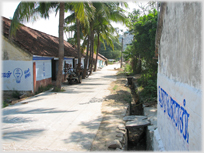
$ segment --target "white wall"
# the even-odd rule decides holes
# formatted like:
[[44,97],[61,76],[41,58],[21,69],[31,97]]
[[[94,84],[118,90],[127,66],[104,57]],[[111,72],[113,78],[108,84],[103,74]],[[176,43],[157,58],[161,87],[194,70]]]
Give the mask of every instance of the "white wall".
[[174,150],[179,151],[184,150],[182,151],[189,150],[201,150],[201,121],[202,123],[201,116],[202,112],[201,107],[202,106],[201,95],[202,95],[201,90],[192,87],[187,84],[175,81],[170,79],[164,75],[158,73],[158,95],[157,126],[165,148],[165,150]]
[[99,66],[100,68],[100,60],[97,60],[97,70],[98,68]]
[[3,85],[2,86],[3,90],[10,90],[27,91],[32,91],[33,89],[33,68],[32,61],[21,61],[5,60],[7,61],[2,61],[2,77],[1,75]]
[[44,79],[51,78],[52,76],[52,69],[51,60],[36,60],[33,62],[36,62],[36,81],[39,81]]
[[167,2],[163,23],[163,27],[162,32],[159,49],[157,87],[158,94],[157,119],[157,124],[159,133],[164,146],[165,150],[170,151],[188,151],[186,150],[195,151],[193,150],[200,151],[202,146],[201,141],[202,136],[201,125],[202,111],[201,109],[202,105],[201,79],[202,81],[201,72],[201,57],[202,53],[201,44],[201,14],[201,3],[197,2]]

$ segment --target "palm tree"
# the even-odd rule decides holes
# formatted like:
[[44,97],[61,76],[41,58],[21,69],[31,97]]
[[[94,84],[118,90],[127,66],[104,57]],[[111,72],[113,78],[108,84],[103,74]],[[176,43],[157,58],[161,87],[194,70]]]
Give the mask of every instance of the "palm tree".
[[60,90],[61,88],[62,71],[62,67],[64,55],[63,31],[64,19],[64,15],[65,3],[61,2],[62,3],[50,2],[20,2],[16,9],[16,10],[14,13],[13,18],[9,32],[9,38],[11,41],[11,37],[14,36],[15,36],[16,31],[19,27],[20,26],[20,22],[23,22],[25,19],[27,22],[32,19],[35,20],[37,19],[39,15],[44,18],[49,18],[49,13],[51,9],[55,8],[57,12],[58,8],[60,11],[59,30],[59,63],[58,70],[57,79],[54,90]]
[[61,2],[59,7],[60,11],[59,16],[59,63],[57,77],[56,84],[54,89],[55,91],[60,90],[61,90],[62,74],[62,69],[64,57],[64,43],[63,34],[64,18],[64,9],[65,5],[64,2]]
[[[90,30],[85,30],[85,31],[89,31],[86,34],[87,38],[91,39],[90,40],[90,57],[89,68],[92,74],[93,57],[95,45],[94,40],[94,36],[96,32],[97,36],[97,46],[96,59],[98,56],[98,52],[100,44],[100,42],[104,43],[104,39],[113,47],[112,39],[111,37],[111,33],[113,36],[113,29],[111,25],[109,20],[115,21],[120,21],[125,22],[125,17],[123,13],[123,10],[119,7],[119,3],[105,3],[93,2],[90,8],[90,4],[87,8],[86,4],[89,4],[85,2],[81,10],[83,10],[83,8],[87,18],[84,20],[80,21],[80,26],[84,32],[84,27],[86,29],[90,26]],[[76,9],[70,16],[65,19],[66,23],[69,24],[73,22],[75,22],[77,27],[78,24],[79,26],[79,22],[76,21]],[[73,25],[71,28],[71,26],[66,30],[73,30]],[[97,58],[96,61],[94,70],[95,72],[97,62]],[[89,40],[87,46],[87,52],[89,48]],[[77,6],[81,6],[77,3],[73,3]],[[79,34],[78,30],[80,29],[76,30],[78,31],[74,31],[78,34]],[[78,52],[80,51],[79,47],[80,47],[78,44]],[[86,71],[86,65],[85,66],[84,75]],[[80,64],[80,60],[78,60],[78,65]],[[93,6],[95,9],[95,11],[93,11]],[[79,40],[79,36],[78,35],[77,40]],[[81,7],[77,7],[78,10]],[[88,61],[86,60],[85,65]],[[88,56],[87,54],[86,58],[87,60],[87,55]],[[74,10],[74,8],[71,9]]]
[[113,34],[115,30],[112,26],[110,22],[111,21],[117,22],[119,21],[125,23],[126,23],[126,18],[123,12],[125,11],[120,7],[119,8],[119,4],[124,5],[127,7],[127,3],[102,3],[100,7],[96,7],[100,5],[98,3],[95,5],[97,10],[95,14],[95,19],[94,24],[95,22],[94,28],[97,34],[98,38],[97,45],[96,60],[94,68],[94,71],[96,71],[98,56],[98,55],[100,43],[101,40],[104,44],[103,40],[107,40],[106,41],[108,45],[109,43],[112,48],[114,51],[114,46],[112,41],[113,37]]
[[[73,2],[69,4],[71,4],[71,10],[74,11],[70,16],[65,19],[66,23],[69,24],[73,22],[77,23],[76,24],[76,31],[75,31],[77,35],[77,42],[78,58],[78,65],[77,69],[79,70],[80,69],[81,63],[81,58],[80,41],[80,28],[82,25],[82,24],[86,26],[87,25],[89,24],[88,19],[92,16],[90,15],[91,13],[89,12],[94,12],[94,8],[90,2],[76,2],[78,3]],[[79,72],[78,70],[78,78],[79,76]]]

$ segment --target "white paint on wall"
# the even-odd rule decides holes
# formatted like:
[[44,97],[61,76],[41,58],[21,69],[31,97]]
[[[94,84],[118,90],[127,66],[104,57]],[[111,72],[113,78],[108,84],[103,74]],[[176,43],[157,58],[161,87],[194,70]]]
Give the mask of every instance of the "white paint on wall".
[[97,70],[100,66],[100,60],[97,60]]
[[51,60],[36,60],[33,62],[36,62],[36,81],[39,81],[44,79],[51,78],[52,76],[52,69]]
[[[164,75],[158,72],[158,81],[157,85],[158,89],[157,124],[159,132],[165,148],[165,150],[172,151],[170,150],[179,151],[188,151],[186,150],[195,151],[201,151],[201,132],[202,134],[201,127],[201,108],[202,104],[201,97],[202,93],[201,90],[192,87],[187,84],[183,83],[170,79]],[[164,92],[161,91],[165,91],[165,95]]]
[[155,128],[154,132],[153,143],[153,147],[154,151],[165,151],[164,146],[159,133],[157,128],[156,130]]
[[33,91],[33,68],[32,61],[21,61],[5,60],[7,61],[2,61],[2,75],[1,75],[3,86],[2,85],[3,90],[10,90],[27,91]]

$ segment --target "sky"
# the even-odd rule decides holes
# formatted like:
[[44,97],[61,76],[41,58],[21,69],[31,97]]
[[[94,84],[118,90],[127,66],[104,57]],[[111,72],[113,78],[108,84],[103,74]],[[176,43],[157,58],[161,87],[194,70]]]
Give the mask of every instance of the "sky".
[[[24,22],[23,24],[29,27],[40,31],[54,36],[58,37],[58,33],[59,17],[59,12],[55,17],[55,12],[53,12],[52,14],[51,12],[49,19],[47,19],[39,18],[37,21],[33,22]],[[15,10],[20,2],[21,1],[16,0],[14,1],[6,0],[8,1],[2,0],[0,4],[1,8],[1,16],[3,16],[10,19],[13,17],[13,12],[14,14]],[[130,9],[127,11],[132,12],[133,9],[137,7],[137,4],[132,1],[125,1],[128,2],[129,6]],[[119,29],[123,29],[123,31],[127,31],[127,27],[124,25],[120,23],[116,24],[117,23],[113,23],[111,24],[115,27],[119,27]],[[65,34],[64,35],[64,40],[67,40],[68,34],[69,33]],[[68,14],[69,13],[65,13],[65,18]]]

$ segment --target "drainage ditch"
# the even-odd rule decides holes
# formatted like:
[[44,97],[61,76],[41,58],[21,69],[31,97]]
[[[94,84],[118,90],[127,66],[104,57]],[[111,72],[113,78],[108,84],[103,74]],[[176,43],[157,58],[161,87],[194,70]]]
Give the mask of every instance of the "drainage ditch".
[[[146,127],[138,127],[140,128],[133,127],[128,130],[129,131],[128,136],[129,134],[128,142],[128,146],[127,150],[130,151],[145,151],[146,149],[146,128],[148,127],[144,126]],[[141,103],[140,105],[139,96],[136,94],[134,85],[131,85],[131,93],[134,100],[130,105],[130,115],[144,115],[143,106]]]

